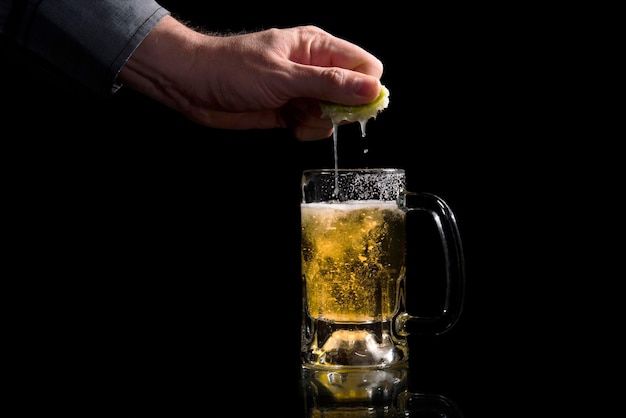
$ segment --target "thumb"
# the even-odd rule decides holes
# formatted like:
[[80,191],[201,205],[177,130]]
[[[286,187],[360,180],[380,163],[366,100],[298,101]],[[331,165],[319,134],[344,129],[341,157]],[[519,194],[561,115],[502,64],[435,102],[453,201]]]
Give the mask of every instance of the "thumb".
[[292,90],[298,92],[301,97],[308,97],[340,104],[352,106],[366,104],[376,99],[380,93],[381,85],[380,80],[376,77],[355,71],[336,67],[303,66],[302,71],[295,72],[300,76],[292,80],[296,87]]

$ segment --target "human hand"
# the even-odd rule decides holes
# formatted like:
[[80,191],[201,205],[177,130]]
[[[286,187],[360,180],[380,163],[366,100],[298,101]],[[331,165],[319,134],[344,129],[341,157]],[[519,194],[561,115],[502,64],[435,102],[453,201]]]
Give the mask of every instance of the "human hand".
[[320,100],[350,105],[358,105],[372,102],[379,94],[383,65],[376,57],[356,45],[336,37],[314,26],[305,26],[283,29],[271,29],[257,32],[227,36],[204,34],[191,29],[169,15],[161,20],[135,52],[120,72],[119,80],[130,87],[176,110],[195,122],[210,127],[226,129],[255,129],[288,128],[299,140],[311,140],[327,138],[332,134],[333,126],[329,119],[321,118]]

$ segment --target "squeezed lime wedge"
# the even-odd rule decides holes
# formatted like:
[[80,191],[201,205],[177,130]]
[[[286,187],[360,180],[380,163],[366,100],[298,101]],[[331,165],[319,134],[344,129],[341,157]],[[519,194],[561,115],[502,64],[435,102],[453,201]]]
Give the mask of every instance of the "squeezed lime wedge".
[[342,121],[355,122],[359,122],[363,125],[367,121],[372,118],[376,118],[379,113],[389,105],[389,90],[383,85],[381,85],[379,96],[371,102],[363,105],[350,106],[329,102],[321,102],[322,118],[330,118],[333,123],[337,125]]

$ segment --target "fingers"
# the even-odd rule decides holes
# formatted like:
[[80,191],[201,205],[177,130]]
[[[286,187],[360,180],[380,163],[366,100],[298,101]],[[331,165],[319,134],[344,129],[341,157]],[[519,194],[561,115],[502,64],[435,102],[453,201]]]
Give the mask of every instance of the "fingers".
[[319,93],[320,99],[336,103],[347,105],[360,105],[368,103],[376,99],[380,93],[381,85],[378,78],[357,72],[338,68],[314,68],[314,72],[319,72],[315,79],[320,83],[316,86]]
[[328,67],[302,66],[296,74],[292,77],[291,82],[290,90],[301,97],[309,97],[350,106],[366,104],[376,99],[380,93],[381,85],[379,79],[375,77],[350,70],[334,67]]
[[299,35],[300,45],[309,45],[308,50],[303,51],[305,54],[297,54],[291,58],[295,61],[304,64],[322,67],[336,67],[350,70],[371,76],[378,79],[383,75],[383,64],[378,58],[361,47],[344,39],[336,37],[325,31],[315,26],[303,26],[299,28]]
[[198,109],[194,112],[185,114],[189,119],[199,124],[213,128],[233,130],[262,129],[283,128],[288,127],[280,119],[277,115],[276,110],[271,109],[249,112],[236,112],[216,111],[208,109]]
[[310,97],[347,105],[360,105],[373,101],[380,94],[380,78],[383,73],[383,63],[373,55],[357,45],[336,37],[314,26],[297,27],[298,40],[296,47],[289,57],[290,65],[295,65],[297,70],[291,72],[290,87],[292,93],[296,90],[301,97]]
[[291,131],[292,135],[299,141],[314,141],[329,138],[333,132],[333,128],[329,128],[325,129],[321,128],[312,128],[300,125],[299,125],[292,128]]
[[319,48],[325,48],[325,52],[318,51],[314,51],[314,58],[320,57],[328,63],[312,61],[311,64],[326,67],[336,67],[350,70],[380,79],[383,73],[383,65],[381,61],[373,55],[356,45],[339,38],[333,37],[333,42],[328,43],[322,42]]
[[310,99],[295,99],[290,101],[279,110],[266,110],[254,112],[229,112],[204,110],[187,115],[191,120],[202,125],[223,129],[235,130],[258,129],[286,128],[290,130],[295,138],[302,141],[309,141],[329,138],[333,132],[333,125],[329,119],[321,118],[321,111],[318,100]]
[[284,106],[280,112],[281,124],[288,127],[296,139],[303,141],[309,141],[323,139],[330,137],[333,132],[333,127],[332,122],[328,119],[321,118],[321,110],[319,105],[319,101],[308,99],[294,99]]

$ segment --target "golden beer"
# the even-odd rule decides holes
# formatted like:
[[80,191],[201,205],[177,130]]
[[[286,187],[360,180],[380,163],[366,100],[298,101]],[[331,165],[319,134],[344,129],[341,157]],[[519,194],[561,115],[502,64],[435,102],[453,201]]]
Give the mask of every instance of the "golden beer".
[[400,209],[395,201],[362,200],[358,201],[302,203],[301,207],[302,271],[304,281],[308,313],[311,319],[332,323],[371,323],[391,320],[398,310],[399,292],[405,271],[405,212]]

